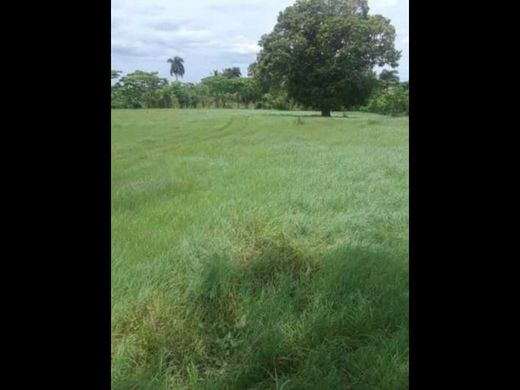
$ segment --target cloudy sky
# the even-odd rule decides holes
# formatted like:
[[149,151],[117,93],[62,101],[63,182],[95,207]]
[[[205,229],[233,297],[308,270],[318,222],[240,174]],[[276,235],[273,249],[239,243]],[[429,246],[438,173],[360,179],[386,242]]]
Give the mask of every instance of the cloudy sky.
[[[122,70],[125,74],[135,70],[158,71],[160,76],[172,80],[166,59],[178,55],[184,58],[186,71],[183,81],[196,82],[209,75],[213,69],[221,69],[227,67],[240,66],[243,75],[247,75],[247,68],[250,63],[254,62],[258,48],[257,44],[262,34],[270,32],[275,24],[279,12],[289,5],[294,4],[293,0],[112,0],[111,11],[112,69]],[[409,39],[408,24],[409,11],[408,0],[369,0],[370,14],[380,14],[391,19],[397,33],[396,46],[403,53],[398,70],[402,81],[408,80],[408,43]]]

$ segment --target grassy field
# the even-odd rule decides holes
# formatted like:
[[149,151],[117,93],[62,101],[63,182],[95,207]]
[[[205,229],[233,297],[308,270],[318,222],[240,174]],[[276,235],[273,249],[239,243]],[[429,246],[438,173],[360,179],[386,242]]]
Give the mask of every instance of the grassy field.
[[408,118],[394,118],[355,112],[323,119],[310,113],[242,110],[113,110],[112,115],[112,389],[310,389],[400,390],[408,388]]

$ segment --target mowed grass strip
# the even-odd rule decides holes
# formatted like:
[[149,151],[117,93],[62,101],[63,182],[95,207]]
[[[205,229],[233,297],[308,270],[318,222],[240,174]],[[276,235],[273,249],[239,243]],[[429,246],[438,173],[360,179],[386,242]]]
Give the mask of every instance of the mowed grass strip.
[[394,118],[356,112],[321,119],[316,113],[249,110],[113,110],[112,119],[112,389],[408,389],[408,117]]

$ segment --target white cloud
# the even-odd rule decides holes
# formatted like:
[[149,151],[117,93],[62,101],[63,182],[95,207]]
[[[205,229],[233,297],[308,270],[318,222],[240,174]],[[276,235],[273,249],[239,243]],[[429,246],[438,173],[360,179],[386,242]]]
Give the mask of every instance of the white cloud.
[[206,39],[212,37],[213,33],[209,30],[202,29],[204,30],[188,29],[181,26],[179,29],[173,32],[172,37],[175,39],[197,40]]
[[259,52],[260,51],[260,47],[256,44],[252,43],[236,43],[232,45],[232,47],[231,51],[240,54],[255,54]]
[[402,42],[406,44],[410,43],[409,42],[409,35],[408,35],[402,39]]

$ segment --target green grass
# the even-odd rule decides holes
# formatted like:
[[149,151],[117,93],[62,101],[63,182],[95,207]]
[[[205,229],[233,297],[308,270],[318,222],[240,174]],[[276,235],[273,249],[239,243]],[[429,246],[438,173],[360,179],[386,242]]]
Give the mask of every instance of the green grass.
[[308,113],[242,110],[113,110],[112,115],[112,389],[310,389],[400,390],[408,388],[408,117],[393,118],[357,112],[323,118]]

